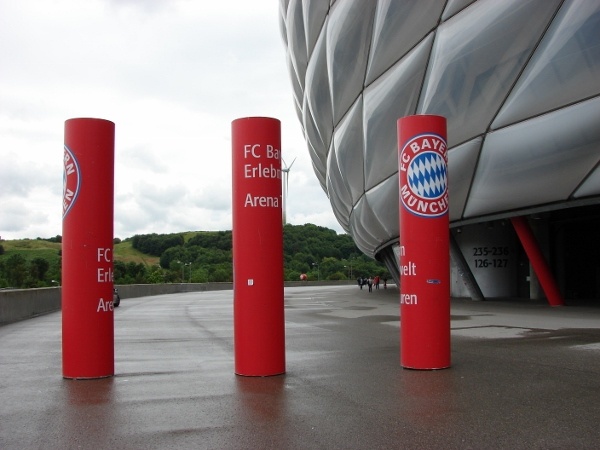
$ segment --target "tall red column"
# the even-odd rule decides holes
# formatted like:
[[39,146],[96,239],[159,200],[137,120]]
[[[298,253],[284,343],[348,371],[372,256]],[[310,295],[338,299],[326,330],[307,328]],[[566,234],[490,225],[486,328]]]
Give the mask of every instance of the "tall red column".
[[450,366],[450,293],[448,191],[446,131],[446,121],[444,117],[428,115],[403,117],[398,120],[399,151],[400,227],[400,262],[401,364],[404,368],[419,369],[442,369]]
[[112,294],[113,286],[114,144],[115,124],[107,120],[87,118],[69,119],[65,122],[64,147],[63,204],[62,269],[62,335],[63,377],[81,379],[114,376],[114,331]]
[[235,374],[249,376],[266,376],[285,373],[284,295],[282,205],[281,138],[281,125],[278,119],[259,117],[240,118],[232,122],[233,206],[234,320]]
[[551,306],[564,306],[564,301],[557,284],[542,252],[529,225],[524,217],[520,216],[511,218],[511,222],[519,238],[544,291],[548,301]]

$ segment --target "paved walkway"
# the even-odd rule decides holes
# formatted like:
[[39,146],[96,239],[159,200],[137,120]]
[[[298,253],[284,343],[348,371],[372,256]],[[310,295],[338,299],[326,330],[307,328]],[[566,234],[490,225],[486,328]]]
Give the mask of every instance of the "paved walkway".
[[286,288],[286,341],[287,375],[263,378],[247,378],[234,375],[232,335],[232,291],[179,294],[123,300],[115,315],[115,378],[80,381],[62,379],[60,312],[0,327],[0,449],[377,449],[474,449],[491,448],[524,449],[600,448],[600,308],[567,307],[554,309],[544,305],[454,300],[452,306],[452,368],[438,371],[410,371],[399,366],[398,290],[392,289],[369,292],[352,287]]

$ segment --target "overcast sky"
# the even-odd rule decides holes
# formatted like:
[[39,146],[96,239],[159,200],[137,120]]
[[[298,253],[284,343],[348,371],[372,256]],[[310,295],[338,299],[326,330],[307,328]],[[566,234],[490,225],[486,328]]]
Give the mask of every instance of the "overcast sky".
[[78,117],[96,117],[116,123],[115,166],[115,237],[126,238],[136,234],[231,229],[231,122],[239,117],[260,116],[274,117],[282,121],[282,156],[288,164],[297,157],[289,178],[288,221],[293,224],[313,223],[343,232],[315,175],[293,104],[284,46],[278,24],[279,2],[275,0],[239,0],[217,1],[181,0],[0,0],[0,236],[4,239],[51,237],[62,233],[62,166],[65,120]]

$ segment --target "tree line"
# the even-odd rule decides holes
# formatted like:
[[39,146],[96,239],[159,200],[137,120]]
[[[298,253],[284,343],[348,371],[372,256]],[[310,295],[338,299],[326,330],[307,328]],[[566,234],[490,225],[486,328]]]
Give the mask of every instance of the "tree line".
[[[175,283],[186,282],[198,283],[213,282],[229,282],[233,280],[232,231],[205,231],[193,233],[151,234],[136,235],[123,241],[130,242],[132,248],[144,254],[159,257],[159,264],[154,265],[119,260],[117,256],[113,263],[115,284]],[[310,280],[340,280],[379,275],[390,278],[386,268],[380,263],[369,258],[360,252],[348,234],[338,234],[333,230],[311,224],[294,225],[284,225],[284,275],[286,281],[297,281],[304,275]],[[28,260],[18,253],[6,258],[0,258],[0,287],[24,288],[57,285],[60,279],[60,250],[57,261],[38,257]],[[56,236],[51,242],[60,242],[60,236]],[[115,239],[115,245],[121,244],[121,239]]]
[[[48,259],[41,257],[36,257],[30,260],[19,254],[13,254],[0,261],[0,287],[32,288],[39,287],[45,287],[59,284],[60,276],[60,270],[55,269],[51,270],[51,263]],[[0,252],[3,255],[3,248]]]
[[[360,252],[348,234],[338,234],[333,230],[311,224],[293,225],[284,225],[283,241],[284,259],[284,276],[286,281],[297,281],[304,274],[310,280],[340,280],[377,275],[390,278],[387,270],[382,264],[369,258]],[[149,282],[229,282],[233,280],[232,245],[232,231],[218,231],[216,232],[199,232],[185,242],[184,235],[162,234],[138,235],[131,237],[132,247],[142,252],[160,257],[159,267],[146,268]],[[140,279],[143,275],[141,265],[128,264],[121,268],[115,261],[115,282],[123,285],[136,277]]]

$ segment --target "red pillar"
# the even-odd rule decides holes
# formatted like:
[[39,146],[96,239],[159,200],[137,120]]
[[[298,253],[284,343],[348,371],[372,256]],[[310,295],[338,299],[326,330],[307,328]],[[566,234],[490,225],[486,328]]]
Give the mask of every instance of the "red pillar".
[[114,123],[101,119],[82,118],[66,120],[65,124],[64,147],[63,204],[62,267],[62,334],[63,378],[100,378],[114,375],[114,331],[112,293],[113,289],[113,219],[114,179]]
[[266,376],[285,373],[284,287],[283,260],[282,199],[281,146],[281,125],[278,119],[259,117],[237,119],[232,122],[233,206],[234,320],[235,374],[249,376]]
[[551,306],[564,306],[564,301],[559,290],[558,286],[542,253],[530,227],[523,216],[511,218],[511,222],[519,238],[544,291],[548,301]]
[[401,364],[404,368],[419,369],[442,369],[450,366],[450,299],[449,236],[446,129],[446,118],[438,116],[421,115],[404,117],[398,120],[399,153],[400,223],[400,295],[401,329]]

